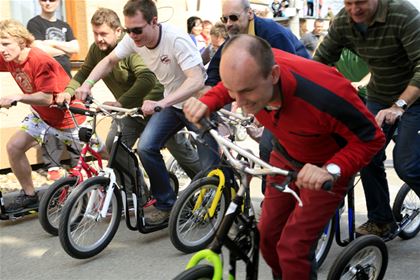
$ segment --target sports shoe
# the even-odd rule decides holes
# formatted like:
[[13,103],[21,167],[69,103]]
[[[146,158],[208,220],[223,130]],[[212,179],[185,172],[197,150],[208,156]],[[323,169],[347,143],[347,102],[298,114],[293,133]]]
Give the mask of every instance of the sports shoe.
[[378,223],[368,220],[368,221],[361,225],[356,229],[356,236],[360,236],[370,234],[376,235],[380,237],[385,237],[389,235],[392,231],[396,225],[394,224],[396,223]]
[[63,175],[60,171],[60,169],[53,169],[51,170],[52,169],[48,170],[47,175],[47,180],[52,181],[56,181],[62,177]]
[[145,219],[146,224],[153,225],[157,225],[161,224],[165,222],[169,219],[170,213],[170,211],[166,211],[160,210],[154,207],[152,208],[155,208],[148,213],[147,212]]
[[7,211],[11,212],[12,211],[17,211],[22,210],[26,208],[33,208],[37,207],[39,202],[37,193],[34,194],[36,195],[31,196],[27,195],[22,189],[20,193],[16,198],[15,201],[10,204],[6,207]]

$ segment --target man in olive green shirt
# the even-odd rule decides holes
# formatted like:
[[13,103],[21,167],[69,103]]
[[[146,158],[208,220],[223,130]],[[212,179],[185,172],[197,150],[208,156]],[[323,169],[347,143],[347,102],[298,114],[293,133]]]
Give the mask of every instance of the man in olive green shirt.
[[[393,151],[394,167],[400,178],[404,181],[420,196],[420,126],[420,13],[412,4],[404,0],[344,0],[345,7],[336,15],[326,37],[318,48],[313,59],[331,65],[339,59],[343,48],[347,48],[362,58],[368,65],[371,77],[367,87],[367,107],[376,117],[377,123],[382,127],[389,143],[394,131],[397,127],[398,131],[397,141]],[[368,213],[368,221],[359,227],[356,231],[359,235],[372,234],[386,237],[395,227],[393,215],[391,211],[387,179],[384,167],[385,147],[366,168],[360,171],[366,198]]]
[[[103,80],[106,85],[115,97],[116,101],[109,101],[104,104],[126,108],[141,107],[144,100],[159,100],[163,98],[163,94],[164,88],[157,80],[154,74],[145,65],[141,57],[137,54],[133,54],[119,62]],[[90,82],[87,78],[95,66],[115,48],[123,32],[120,21],[116,13],[110,9],[100,8],[93,15],[91,21],[95,42],[91,46],[83,64],[80,69],[75,75],[66,88],[56,99],[57,103],[61,103],[65,100],[69,101],[74,94],[74,92],[81,84]],[[170,138],[166,144],[168,149],[178,161],[181,166],[191,178],[200,171],[200,165],[198,155],[196,151],[186,139],[185,137],[175,135],[174,137]],[[122,140],[131,148],[137,140],[144,129],[147,121],[140,118],[135,118],[127,117],[122,120],[123,132]],[[117,131],[117,127],[114,121],[107,136],[106,146],[109,153]]]

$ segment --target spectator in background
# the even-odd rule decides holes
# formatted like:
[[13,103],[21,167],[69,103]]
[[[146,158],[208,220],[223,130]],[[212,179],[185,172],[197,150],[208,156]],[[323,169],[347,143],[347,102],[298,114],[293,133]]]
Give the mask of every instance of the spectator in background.
[[307,16],[312,17],[313,17],[314,9],[314,0],[308,0],[306,1],[307,5]]
[[317,47],[320,42],[320,39],[323,34],[324,23],[322,19],[318,19],[314,21],[314,27],[313,31],[305,34],[301,37],[301,41],[303,45],[304,45],[306,49],[311,55],[312,56]]
[[202,53],[203,64],[206,65],[212,58],[217,51],[219,47],[223,44],[228,37],[228,34],[226,28],[224,24],[220,22],[217,22],[212,28],[210,31],[210,41],[211,43],[209,45]]
[[204,39],[206,43],[206,47],[208,47],[210,45],[211,41],[210,36],[210,32],[213,26],[213,23],[211,21],[207,20],[203,20],[203,29],[201,33],[201,34]]
[[279,0],[274,0],[271,5],[271,9],[273,14],[273,17],[281,17],[282,15],[281,6],[281,2],[280,4]]
[[204,38],[201,34],[203,30],[203,23],[200,17],[193,16],[187,19],[187,29],[188,33],[195,44],[200,53],[206,48],[206,42]]
[[[28,21],[27,28],[35,37],[34,46],[44,51],[59,62],[70,78],[71,76],[71,69],[70,56],[79,52],[79,45],[74,35],[70,26],[65,22],[56,18],[56,11],[60,4],[60,0],[39,0],[41,9],[41,13]],[[64,143],[59,140],[54,135],[50,135],[46,140],[42,146],[42,150],[44,167],[47,171],[47,180],[58,180],[63,174],[60,170],[60,163],[63,151],[66,147],[70,147],[68,143]],[[70,164],[73,168],[77,164],[79,157],[79,151],[68,150],[70,157]]]
[[334,19],[334,14],[331,7],[328,7],[327,9],[327,13],[325,17],[325,19],[327,19],[331,21]]
[[307,20],[304,18],[300,18],[299,21],[299,25],[300,29],[299,30],[299,35],[301,39],[302,37],[302,36],[308,32],[307,25]]

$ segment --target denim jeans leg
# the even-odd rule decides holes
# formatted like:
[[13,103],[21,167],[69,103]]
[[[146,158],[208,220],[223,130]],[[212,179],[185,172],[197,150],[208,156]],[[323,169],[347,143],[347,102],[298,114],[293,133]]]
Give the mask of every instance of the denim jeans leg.
[[187,137],[185,137],[185,134],[179,134],[177,133],[166,142],[166,146],[170,152],[174,157],[182,168],[187,174],[191,179],[198,173],[200,172],[201,168],[200,160],[198,154],[197,149],[193,147]]
[[397,141],[393,153],[394,163],[394,167],[399,177],[413,189],[420,198],[420,104],[416,104],[411,106],[403,115],[399,123]]
[[[392,127],[385,125],[382,129],[386,136],[386,145],[377,153],[369,164],[360,171],[362,183],[364,189],[368,213],[368,219],[380,223],[389,223],[393,221],[393,216],[390,204],[390,198],[384,163],[386,158],[385,151],[387,145],[391,139],[393,133],[392,131]],[[375,116],[380,110],[390,107],[388,106],[374,102],[368,101],[366,105],[370,112]]]
[[[197,148],[200,160],[201,166],[202,171],[206,170],[210,170],[214,167],[220,164],[220,160],[221,160],[219,152],[219,148],[217,143],[209,133],[206,133],[204,137],[204,144],[200,143],[197,143]],[[193,131],[199,133],[196,127],[186,119],[183,113],[181,112],[182,115],[180,117],[183,121],[188,130]]]
[[184,125],[179,119],[175,108],[171,107],[168,107],[159,112],[152,115],[145,128],[140,138],[138,146],[138,153],[144,168],[149,177],[150,181],[152,194],[157,201],[155,207],[161,210],[170,210],[175,202],[176,196],[170,186],[168,173],[160,150],[164,145],[168,139],[181,129]]

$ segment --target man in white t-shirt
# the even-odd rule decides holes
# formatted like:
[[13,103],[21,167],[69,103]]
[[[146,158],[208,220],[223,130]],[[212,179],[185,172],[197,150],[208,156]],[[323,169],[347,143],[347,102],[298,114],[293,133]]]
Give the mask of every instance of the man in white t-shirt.
[[[157,19],[157,9],[154,0],[130,0],[124,7],[123,11],[126,29],[126,34],[117,47],[94,68],[87,79],[76,92],[76,96],[83,100],[90,94],[93,84],[105,76],[119,60],[133,53],[139,53],[147,66],[165,87],[164,98],[158,101],[146,100],[142,106],[143,114],[152,116],[143,132],[138,145],[138,150],[141,161],[150,179],[152,192],[157,201],[155,205],[156,211],[151,211],[146,218],[146,223],[153,225],[167,221],[171,209],[177,197],[169,185],[169,177],[160,150],[168,139],[184,127],[190,130],[196,129],[191,123],[187,121],[182,110],[183,102],[195,94],[203,87],[206,75],[200,54],[187,33],[167,24],[158,24]],[[208,135],[205,142],[217,152],[212,151],[204,145],[198,144],[198,148],[202,169],[206,169],[218,163],[219,157],[217,150],[217,143]],[[158,107],[162,109],[159,113],[155,113]]]

